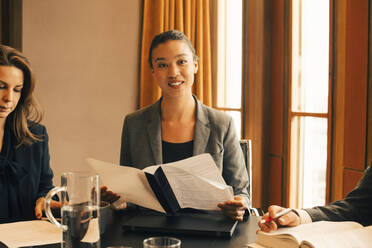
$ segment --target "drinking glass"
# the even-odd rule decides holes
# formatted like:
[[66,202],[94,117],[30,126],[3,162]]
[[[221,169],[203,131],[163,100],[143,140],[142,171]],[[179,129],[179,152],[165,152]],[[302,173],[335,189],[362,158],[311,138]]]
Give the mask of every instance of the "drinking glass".
[[[62,229],[62,240],[61,247],[66,248],[75,248],[79,247],[100,248],[100,232],[99,223],[100,213],[99,209],[100,197],[99,176],[88,172],[68,172],[61,175],[61,186],[53,189],[47,194],[45,202],[45,211],[48,218],[55,225]],[[62,205],[61,212],[62,220],[60,224],[54,217],[51,211],[50,205],[52,197],[60,191]]]
[[181,246],[181,240],[171,237],[152,237],[145,239],[143,242],[143,248],[180,248]]
[[108,226],[111,224],[112,220],[112,210],[109,202],[101,201],[100,204],[100,209],[99,207],[100,212],[99,221],[100,235],[103,235],[105,232]]

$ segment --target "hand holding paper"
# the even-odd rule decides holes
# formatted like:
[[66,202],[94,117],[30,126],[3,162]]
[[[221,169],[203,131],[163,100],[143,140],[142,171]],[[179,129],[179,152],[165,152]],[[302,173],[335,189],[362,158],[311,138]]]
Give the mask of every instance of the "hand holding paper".
[[243,219],[245,212],[246,208],[247,208],[242,197],[238,196],[236,196],[235,195],[234,200],[230,200],[222,203],[219,203],[218,206],[224,213],[226,215],[236,220],[243,221]]
[[[234,199],[232,187],[227,185],[216,167],[212,158],[209,154],[203,154],[172,163],[147,167],[142,171],[132,167],[124,166],[120,166],[92,159],[87,159],[88,164],[101,176],[104,185],[107,185],[112,191],[120,194],[126,201],[161,212],[170,211],[173,213],[179,210],[179,208],[191,208],[209,210],[218,210],[217,204]],[[175,203],[172,199],[175,199]]]
[[165,212],[152,191],[150,186],[148,183],[143,171],[132,167],[115,165],[115,164],[108,163],[90,158],[88,158],[87,161],[89,165],[96,173],[100,175],[101,180],[104,181],[102,185],[106,185],[112,191],[119,194],[125,201],[133,203],[140,206],[148,208],[153,209],[160,212]]
[[110,190],[108,190],[107,186],[102,186],[100,190],[101,197],[101,201],[105,201],[111,203],[115,202],[116,201],[120,198],[120,195]]

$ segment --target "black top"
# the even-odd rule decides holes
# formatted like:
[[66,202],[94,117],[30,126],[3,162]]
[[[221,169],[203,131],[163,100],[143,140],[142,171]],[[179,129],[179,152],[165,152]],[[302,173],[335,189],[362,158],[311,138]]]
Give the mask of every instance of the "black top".
[[31,145],[24,145],[17,147],[18,143],[8,119],[5,126],[2,149],[0,155],[0,221],[13,221],[35,219],[35,214],[34,210],[36,201],[39,197],[44,196],[53,188],[52,180],[53,173],[49,165],[48,135],[44,126],[37,124],[32,124],[29,128],[31,132],[41,136],[43,141],[34,143]]
[[193,140],[188,142],[182,143],[169,143],[171,142],[162,141],[162,149],[163,163],[168,163],[177,161],[188,158],[193,156]]

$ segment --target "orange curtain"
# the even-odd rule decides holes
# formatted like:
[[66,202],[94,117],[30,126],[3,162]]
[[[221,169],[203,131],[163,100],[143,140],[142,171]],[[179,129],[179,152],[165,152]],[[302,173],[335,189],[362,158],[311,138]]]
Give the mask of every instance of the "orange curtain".
[[209,0],[144,0],[143,10],[142,35],[140,73],[140,108],[144,107],[153,103],[160,98],[162,92],[153,78],[150,67],[148,63],[148,53],[151,42],[156,34],[169,30],[176,29],[185,33],[192,43],[199,58],[199,67],[198,72],[195,77],[193,92],[197,97],[201,101],[208,106],[212,105],[211,55],[210,24],[210,7]]

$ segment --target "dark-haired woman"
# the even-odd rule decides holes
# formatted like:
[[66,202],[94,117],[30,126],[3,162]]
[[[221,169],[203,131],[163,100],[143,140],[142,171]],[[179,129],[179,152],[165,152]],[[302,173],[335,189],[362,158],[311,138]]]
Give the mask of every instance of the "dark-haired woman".
[[249,183],[243,156],[231,117],[222,112],[203,105],[192,93],[192,86],[194,82],[194,77],[198,70],[198,58],[190,41],[183,33],[176,30],[171,30],[157,35],[152,42],[149,53],[149,62],[153,75],[162,91],[162,97],[159,101],[152,105],[126,116],[123,129],[120,164],[136,167],[142,169],[151,165],[172,162],[203,153],[210,153],[227,184],[233,187],[235,198],[230,201],[218,203],[218,207],[227,215],[238,220],[242,220],[246,209],[249,205],[249,196],[247,190]]
[[[18,51],[8,46],[0,45],[0,221],[14,221],[41,218],[44,205],[44,197],[53,186],[52,182],[53,174],[49,164],[48,136],[45,127],[39,124],[42,117],[40,109],[33,95],[35,84],[34,76],[28,60]],[[59,205],[55,201],[53,206]]]

